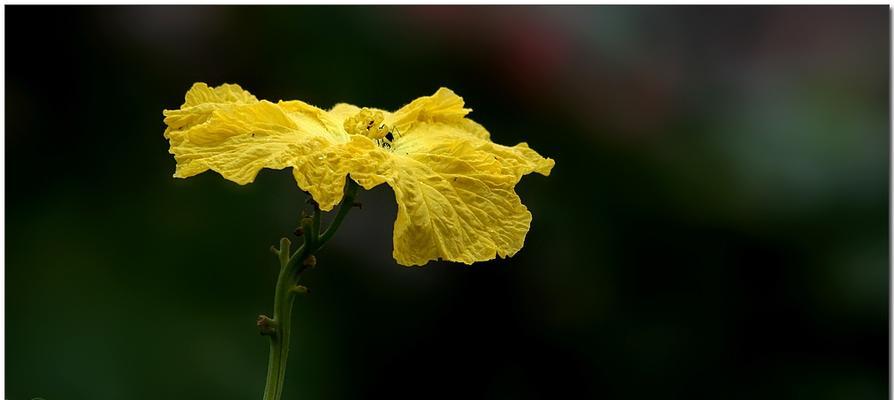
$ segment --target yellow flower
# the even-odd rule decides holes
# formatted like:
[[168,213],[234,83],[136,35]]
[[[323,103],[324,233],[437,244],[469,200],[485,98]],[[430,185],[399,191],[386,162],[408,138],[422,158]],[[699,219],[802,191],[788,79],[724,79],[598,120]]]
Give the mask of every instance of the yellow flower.
[[542,157],[523,143],[510,147],[491,143],[488,131],[465,116],[471,111],[453,91],[443,87],[431,96],[418,98],[394,113],[340,103],[328,112],[300,101],[280,101],[276,103],[258,99],[237,85],[226,84],[213,88],[197,82],[187,93],[185,103],[177,110],[165,110],[166,136],[177,163],[175,177],[186,178],[210,169],[239,184],[251,183],[262,168],[280,169],[291,167],[298,186],[311,194],[322,210],[329,211],[341,201],[347,175],[367,190],[386,182],[394,191],[399,210],[393,233],[393,257],[402,265],[422,265],[436,259],[467,263],[511,256],[522,248],[532,217],[513,189],[523,175],[534,172],[548,176],[554,164],[552,159]]

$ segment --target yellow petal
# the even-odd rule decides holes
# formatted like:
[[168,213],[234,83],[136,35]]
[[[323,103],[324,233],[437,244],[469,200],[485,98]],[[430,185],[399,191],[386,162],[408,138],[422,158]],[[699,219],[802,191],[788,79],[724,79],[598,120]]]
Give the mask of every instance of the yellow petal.
[[[376,166],[352,173],[352,177],[367,189],[384,182],[393,188],[398,205],[398,214],[393,233],[395,259],[402,265],[423,265],[432,260],[441,259],[469,264],[494,258],[512,256],[522,247],[532,216],[514,191],[514,187],[523,175],[534,172],[549,176],[554,160],[542,157],[524,143],[511,147],[498,145],[489,140],[490,135],[482,126],[464,117],[468,112],[461,98],[448,89],[441,88],[435,95],[419,98],[391,115],[386,114],[386,122],[400,129],[389,151],[369,152],[368,163]],[[348,116],[359,111],[356,107],[341,105],[332,110],[333,114]],[[386,155],[387,159],[375,159],[381,154]]]
[[385,181],[393,188],[398,205],[398,214],[393,233],[395,259],[401,265],[423,265],[432,260],[441,259],[469,264],[494,258],[512,256],[522,247],[532,216],[514,191],[514,187],[523,175],[533,172],[548,175],[554,164],[553,160],[542,157],[523,143],[510,148],[490,142],[488,132],[478,124],[466,118],[462,100],[451,91],[443,89],[434,95],[415,101],[393,115],[393,123],[410,128],[395,138],[390,152],[384,152],[390,159],[379,162],[375,168],[351,176],[367,189]]
[[394,190],[398,206],[398,214],[394,229],[394,257],[401,265],[425,265],[429,260],[441,259],[469,264],[494,258],[511,256],[522,248],[532,217],[513,189],[519,178],[513,173],[504,173],[507,169],[494,159],[494,153],[476,149],[467,142],[454,143],[449,151],[438,153],[412,153],[404,155],[393,154],[393,173],[385,180]]
[[524,142],[512,147],[503,146],[490,141],[488,132],[480,125],[469,119],[463,119],[452,124],[440,123],[417,123],[415,129],[395,141],[393,149],[395,153],[417,157],[421,155],[436,160],[441,156],[453,156],[468,164],[475,165],[478,172],[514,176],[516,182],[524,175],[535,172],[548,176],[554,164],[554,160],[540,156]]
[[441,87],[433,95],[421,97],[404,106],[393,114],[386,122],[403,132],[407,132],[413,129],[416,124],[436,122],[447,123],[458,123],[472,110],[464,108],[464,102],[462,98],[455,94],[452,90]]
[[323,210],[330,210],[341,200],[345,177],[353,163],[352,149],[343,145],[348,142],[348,136],[326,112],[302,102],[292,101],[275,104],[267,101],[259,101],[235,85],[225,85],[212,89],[203,84],[197,84],[186,94],[186,101],[180,110],[164,111],[168,128],[165,134],[171,145],[170,151],[177,161],[175,176],[183,178],[195,175],[210,169],[239,184],[251,183],[262,168],[281,169],[291,166],[298,186],[310,193]]
[[169,132],[173,130],[184,129],[207,121],[213,111],[240,105],[258,103],[257,99],[247,91],[243,90],[239,85],[231,84],[224,84],[212,89],[202,82],[193,85],[186,95],[185,101],[180,110],[164,110],[165,122],[168,127],[164,137],[169,138]]

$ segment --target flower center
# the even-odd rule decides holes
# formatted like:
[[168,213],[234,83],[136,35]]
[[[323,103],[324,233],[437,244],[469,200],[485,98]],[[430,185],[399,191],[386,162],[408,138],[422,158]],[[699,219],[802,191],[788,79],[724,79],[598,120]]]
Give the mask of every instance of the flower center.
[[361,111],[345,120],[343,126],[346,132],[351,135],[357,135],[366,136],[376,142],[376,144],[383,148],[390,149],[395,136],[392,132],[392,128],[384,123],[384,116],[381,111],[373,110],[364,107]]
[[368,137],[375,140],[384,138],[390,131],[388,126],[384,122],[384,114],[380,111],[372,110],[364,108],[355,115],[345,120],[344,124],[344,128],[347,133],[353,135],[360,135]]

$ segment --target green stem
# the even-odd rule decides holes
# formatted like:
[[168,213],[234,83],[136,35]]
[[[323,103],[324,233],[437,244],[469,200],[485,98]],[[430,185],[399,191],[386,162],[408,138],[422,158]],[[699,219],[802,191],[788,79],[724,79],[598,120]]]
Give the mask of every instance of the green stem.
[[319,238],[319,233],[321,218],[321,213],[318,205],[315,201],[313,204],[314,211],[312,221],[312,233],[311,238]]
[[319,250],[336,232],[343,220],[350,210],[354,207],[354,203],[359,185],[356,184],[352,179],[348,178],[344,196],[340,207],[335,217],[327,229],[319,238],[315,250]]
[[294,297],[304,289],[297,285],[301,273],[314,264],[315,260],[310,258],[333,236],[347,214],[354,205],[358,185],[349,178],[342,203],[332,222],[323,234],[319,235],[320,219],[320,210],[314,206],[314,216],[301,222],[305,233],[305,242],[300,248],[290,255],[291,242],[285,238],[281,239],[280,248],[273,251],[279,256],[280,268],[274,295],[274,309],[272,323],[273,331],[269,334],[270,342],[270,355],[263,400],[279,400],[282,394],[288,357],[291,332],[291,316]]
[[276,400],[280,399],[283,385],[284,375],[289,349],[291,312],[295,293],[290,289],[296,285],[298,276],[295,274],[296,260],[302,258],[305,246],[301,247],[294,255],[290,257],[290,243],[288,239],[282,238],[278,253],[280,264],[280,269],[275,290],[273,320],[274,331],[270,336],[270,357],[264,395],[264,400]]

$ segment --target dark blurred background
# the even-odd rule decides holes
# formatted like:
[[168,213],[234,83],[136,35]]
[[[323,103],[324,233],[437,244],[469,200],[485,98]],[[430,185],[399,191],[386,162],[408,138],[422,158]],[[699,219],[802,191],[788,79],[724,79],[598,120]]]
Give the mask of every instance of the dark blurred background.
[[6,19],[6,399],[260,399],[269,348],[253,324],[258,313],[270,313],[277,262],[267,248],[295,228],[304,199],[288,171],[263,171],[254,184],[242,187],[209,173],[185,180],[173,180],[174,161],[163,135],[162,109],[177,109],[192,82],[238,83],[262,99],[300,99],[327,109],[339,101],[391,109],[446,85],[461,95],[498,144],[527,143],[558,162],[551,177],[528,176],[517,189],[535,217],[523,250],[513,258],[466,266],[435,262],[421,269],[397,266],[391,256],[391,233],[397,205],[386,186],[362,193],[363,211],[353,212],[304,282],[313,293],[296,301],[295,328],[285,399],[421,398],[526,399],[561,398],[731,398],[879,399],[888,393],[889,10],[887,6],[831,7],[9,7]]

